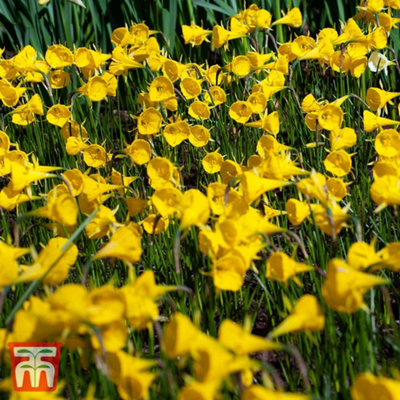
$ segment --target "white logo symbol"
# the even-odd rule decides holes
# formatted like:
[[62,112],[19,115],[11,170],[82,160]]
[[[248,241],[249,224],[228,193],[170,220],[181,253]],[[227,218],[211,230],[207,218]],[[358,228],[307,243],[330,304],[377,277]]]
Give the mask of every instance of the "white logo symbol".
[[16,386],[20,388],[23,384],[25,372],[28,371],[30,379],[30,383],[33,388],[39,387],[41,373],[44,372],[46,376],[47,386],[52,387],[54,383],[55,372],[55,368],[50,362],[44,361],[40,358],[45,357],[55,357],[57,349],[56,347],[30,347],[23,346],[19,347],[14,347],[14,356],[19,357],[29,357],[29,360],[18,363],[15,368],[16,382]]

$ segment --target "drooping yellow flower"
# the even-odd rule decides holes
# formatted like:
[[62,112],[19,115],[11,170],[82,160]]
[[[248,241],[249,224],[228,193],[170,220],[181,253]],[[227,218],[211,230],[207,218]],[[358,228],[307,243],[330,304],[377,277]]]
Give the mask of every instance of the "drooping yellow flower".
[[237,355],[242,356],[255,352],[275,350],[280,349],[281,346],[277,343],[274,343],[264,338],[251,334],[237,324],[230,320],[226,319],[222,323],[219,329],[218,341],[225,347],[232,351]]
[[195,345],[196,340],[201,333],[186,315],[176,312],[169,320],[164,329],[164,333],[162,341],[162,348],[168,358],[178,358],[176,357],[187,355]]
[[129,225],[123,226],[117,229],[107,244],[94,255],[93,259],[108,258],[110,257],[115,258],[132,263],[135,263],[139,261],[142,253],[141,244],[141,235],[138,224],[130,223]]
[[380,117],[367,110],[364,110],[363,114],[363,118],[364,130],[367,132],[371,132],[376,129],[381,128],[384,126],[393,125],[399,125],[400,123],[399,121],[388,119],[389,118]]
[[332,199],[324,205],[320,204],[312,204],[311,206],[317,226],[326,234],[330,236],[337,235],[345,225],[348,218],[347,211],[348,213],[348,208],[346,207],[341,208],[334,199]]
[[274,252],[269,258],[266,265],[266,277],[270,279],[277,280],[283,282],[287,282],[289,278],[294,277],[296,274],[313,270],[313,268],[303,263],[296,262],[296,261],[282,252]]
[[207,36],[212,33],[212,31],[203,29],[201,26],[196,25],[192,22],[190,26],[186,25],[182,25],[182,32],[185,44],[192,44],[192,46],[197,46],[201,45],[204,41],[207,41]]
[[44,115],[43,108],[43,104],[41,99],[39,95],[35,94],[27,103],[19,106],[12,112],[12,122],[15,124],[24,126],[29,124],[34,121],[34,115]]
[[269,335],[269,337],[274,338],[295,331],[319,331],[323,330],[325,323],[325,318],[323,314],[322,309],[315,296],[307,294],[301,297],[296,303],[293,310],[290,315],[273,330]]
[[322,293],[324,300],[330,308],[341,312],[352,313],[360,309],[363,303],[363,294],[374,286],[389,283],[386,279],[370,274],[358,271],[350,267],[342,260],[335,258],[329,262],[327,276],[322,289]]
[[264,116],[262,116],[260,120],[244,124],[247,126],[253,127],[260,128],[269,133],[273,135],[277,135],[279,132],[280,124],[279,115],[277,111],[275,111],[270,114],[264,114]]
[[194,225],[201,225],[206,223],[210,215],[210,209],[208,200],[206,196],[197,189],[188,189],[183,195],[180,205],[180,210],[181,214],[180,221],[180,228],[184,229]]
[[3,103],[5,105],[8,107],[12,107],[16,106],[19,101],[20,97],[26,90],[26,88],[22,87],[21,86],[21,82],[18,86],[14,87],[10,82],[5,79],[1,79],[0,82],[0,99]]
[[282,24],[287,25],[294,28],[298,28],[301,27],[302,23],[302,15],[299,9],[300,8],[294,8],[290,10],[289,9],[288,13],[281,18],[277,20],[272,23],[272,26],[279,24]]
[[290,198],[286,203],[286,209],[288,218],[291,223],[296,226],[300,225],[311,213],[309,205],[305,202],[303,202],[293,198]]
[[227,30],[221,26],[217,25],[216,24],[213,28],[212,33],[212,42],[213,46],[217,49],[220,48],[226,44],[230,40],[238,38],[245,36],[246,35],[242,32],[235,32]]
[[18,274],[18,266],[17,259],[28,253],[30,249],[16,248],[1,241],[0,242],[0,288],[4,288],[6,286],[10,284],[17,278]]
[[46,246],[39,254],[33,265],[25,268],[23,272],[19,276],[15,282],[23,282],[41,279],[47,272],[48,274],[43,278],[44,283],[51,285],[56,285],[65,281],[68,276],[69,270],[76,260],[79,251],[74,243],[66,250],[62,253],[62,247],[69,241],[65,238],[58,237],[50,239]]
[[89,223],[85,228],[86,233],[90,239],[94,239],[102,237],[106,235],[110,232],[113,225],[116,224],[115,214],[117,210],[112,210],[102,205],[99,208],[99,210],[93,219]]
[[392,104],[393,104],[391,100],[396,97],[400,95],[400,92],[390,92],[377,88],[369,88],[367,92],[366,99],[367,103],[370,107],[372,111],[377,111],[383,108],[387,103]]
[[65,185],[58,185],[49,192],[47,196],[47,204],[43,207],[35,210],[30,214],[37,216],[44,217],[68,227],[76,225],[78,214],[78,207],[75,199],[69,192]]

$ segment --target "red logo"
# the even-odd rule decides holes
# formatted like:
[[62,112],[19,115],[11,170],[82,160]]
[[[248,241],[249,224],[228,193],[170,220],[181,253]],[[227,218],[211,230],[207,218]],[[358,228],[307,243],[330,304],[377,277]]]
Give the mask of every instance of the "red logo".
[[57,384],[60,354],[62,344],[58,342],[8,342],[10,352],[14,391],[55,391]]

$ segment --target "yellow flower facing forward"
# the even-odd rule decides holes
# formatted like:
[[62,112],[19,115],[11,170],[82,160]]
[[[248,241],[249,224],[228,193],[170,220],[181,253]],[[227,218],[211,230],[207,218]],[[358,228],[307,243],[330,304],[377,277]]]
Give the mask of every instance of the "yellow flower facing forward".
[[394,125],[399,125],[400,123],[399,121],[388,119],[389,118],[380,117],[367,110],[364,110],[363,114],[363,118],[364,130],[367,132],[371,132],[375,130],[375,129],[379,129],[385,126]]
[[221,166],[224,160],[223,161],[223,156],[217,151],[209,153],[202,159],[202,165],[204,169],[206,172],[211,174],[219,172],[221,168]]
[[87,146],[83,150],[83,158],[86,164],[91,167],[96,168],[98,168],[105,167],[108,157],[108,156],[105,150],[102,146],[95,144]]
[[152,152],[149,142],[143,139],[135,139],[131,144],[126,147],[124,151],[129,157],[132,162],[137,164],[141,165],[145,164],[149,162],[151,158]]
[[384,176],[376,178],[372,185],[371,184],[370,193],[371,197],[374,202],[380,205],[376,211],[380,210],[386,206],[389,205],[395,206],[400,204],[400,178],[395,175],[384,175]]
[[332,177],[326,180],[326,186],[328,190],[329,195],[333,197],[337,202],[341,200],[348,194],[347,191],[347,186],[351,183],[346,183],[340,178],[334,178]]
[[193,146],[198,147],[202,147],[206,145],[210,140],[210,133],[208,129],[202,125],[196,125],[191,127],[189,132],[190,132],[188,137],[189,141]]
[[342,260],[334,258],[329,262],[327,276],[322,288],[322,295],[327,305],[334,310],[341,312],[352,313],[360,309],[363,303],[363,294],[376,285],[388,284],[387,280],[377,276],[358,271],[350,267]]
[[331,130],[340,129],[343,119],[343,112],[339,106],[334,104],[327,104],[321,108],[318,112],[318,122],[321,128],[331,131]]
[[349,128],[344,128],[331,130],[329,138],[331,145],[331,150],[334,151],[345,149],[349,148],[355,145],[357,141],[357,137],[355,132],[353,128]]
[[78,254],[78,250],[75,244],[73,244],[66,250],[62,251],[62,247],[67,243],[68,239],[59,237],[50,239],[45,248],[42,250],[32,266],[26,267],[16,280],[15,283],[37,280],[42,278],[47,273],[43,280],[45,284],[54,285],[62,283],[67,279],[70,268],[76,261]]
[[163,217],[168,217],[172,216],[177,213],[180,213],[183,197],[182,193],[176,188],[162,188],[155,191],[152,196],[151,200],[153,205],[156,209],[159,214]]
[[94,76],[89,79],[87,83],[80,87],[76,92],[82,93],[87,96],[90,100],[95,102],[100,101],[106,98],[108,92],[107,81],[101,76]]
[[60,89],[68,86],[70,82],[71,78],[70,74],[68,72],[61,70],[55,70],[50,72],[49,81],[52,89]]
[[186,120],[182,121],[179,120],[177,121],[166,125],[163,131],[163,135],[168,144],[173,147],[177,146],[185,140],[189,138],[190,134],[190,127]]
[[325,318],[321,308],[315,296],[307,294],[301,297],[296,303],[293,310],[290,315],[269,334],[269,337],[275,338],[284,334],[296,331],[319,331],[323,330],[325,323]]
[[233,251],[214,261],[212,267],[212,275],[214,284],[217,289],[223,290],[238,291],[242,287],[247,267],[243,258],[238,252]]
[[387,103],[393,104],[391,100],[400,95],[400,92],[390,92],[377,88],[369,88],[367,92],[366,99],[367,103],[372,111],[378,111],[383,108],[384,108]]
[[[299,273],[306,272],[313,270],[313,268],[303,263],[296,262],[296,261],[282,252],[274,252],[269,258],[266,265],[266,277],[270,279],[277,280],[282,282],[286,282],[292,277]],[[298,279],[296,283],[299,283]]]
[[168,159],[161,157],[155,157],[148,163],[147,168],[147,173],[150,180],[150,184],[155,190],[168,187],[173,187],[174,170],[174,166]]
[[57,126],[62,127],[66,124],[71,117],[72,115],[69,109],[69,107],[59,104],[55,105],[53,105],[48,111],[46,115],[46,117],[47,121],[53,125]]
[[224,90],[221,87],[217,86],[213,86],[208,89],[210,90],[204,94],[204,98],[207,103],[212,105],[217,106],[224,103],[226,100],[226,94]]
[[141,234],[139,230],[139,226],[132,222],[131,224],[118,228],[112,236],[109,242],[101,249],[96,253],[93,259],[109,258],[110,257],[115,258],[132,263],[135,263],[139,261],[142,253],[141,244]]
[[389,158],[398,156],[400,153],[400,134],[396,130],[392,129],[387,129],[385,130],[381,130],[376,137],[374,142],[376,151],[380,156],[389,157]]
[[162,116],[160,112],[154,108],[150,107],[141,113],[138,118],[138,130],[140,134],[145,135],[154,135],[158,133],[161,127],[162,120]]
[[196,100],[189,106],[189,108],[188,112],[190,116],[197,120],[201,120],[201,121],[209,119],[211,114],[210,112],[210,108],[206,102],[204,102]]
[[180,86],[182,93],[187,100],[193,99],[198,97],[201,93],[202,90],[201,85],[201,80],[195,79],[190,77],[186,77],[181,80]]
[[324,165],[327,171],[331,173],[336,176],[341,177],[346,175],[350,172],[352,165],[351,157],[350,154],[343,150],[336,150],[338,151],[333,151],[328,155],[324,161]]
[[46,51],[45,58],[50,67],[54,69],[60,69],[72,65],[74,61],[74,58],[72,53],[69,49],[62,45],[57,44],[49,47]]
[[246,76],[250,73],[252,69],[252,65],[250,59],[247,57],[242,55],[240,56],[235,57],[232,61],[227,67],[230,71],[234,73],[237,77],[241,78]]
[[203,29],[203,28],[197,25],[196,25],[192,22],[190,26],[186,25],[182,25],[182,32],[185,44],[192,44],[192,46],[197,46],[201,45],[204,41],[207,41],[207,36],[212,33],[212,31]]
[[249,119],[253,111],[250,103],[246,101],[237,101],[231,105],[229,111],[229,116],[234,120],[239,123],[245,124]]
[[272,26],[276,25],[281,24],[287,25],[294,28],[298,28],[301,27],[302,23],[302,15],[299,9],[297,8],[293,8],[285,15],[281,18],[277,20],[272,23]]
[[351,392],[352,400],[372,400],[376,399],[397,400],[400,392],[400,381],[391,379],[384,377],[377,377],[368,372],[365,372],[358,375],[356,379],[351,388]]
[[168,77],[162,76],[164,77],[158,77],[154,79],[150,85],[149,90],[150,101],[158,102],[166,100],[174,96],[175,92],[174,91],[173,83],[171,81]]
[[275,350],[280,349],[281,346],[277,343],[274,343],[268,340],[250,333],[229,319],[223,321],[219,329],[218,341],[225,347],[232,351],[237,355],[242,356],[255,352]]
[[291,52],[298,58],[302,59],[302,57],[309,53],[314,49],[316,48],[316,44],[315,40],[311,37],[309,36],[301,35],[296,38],[291,44]]

